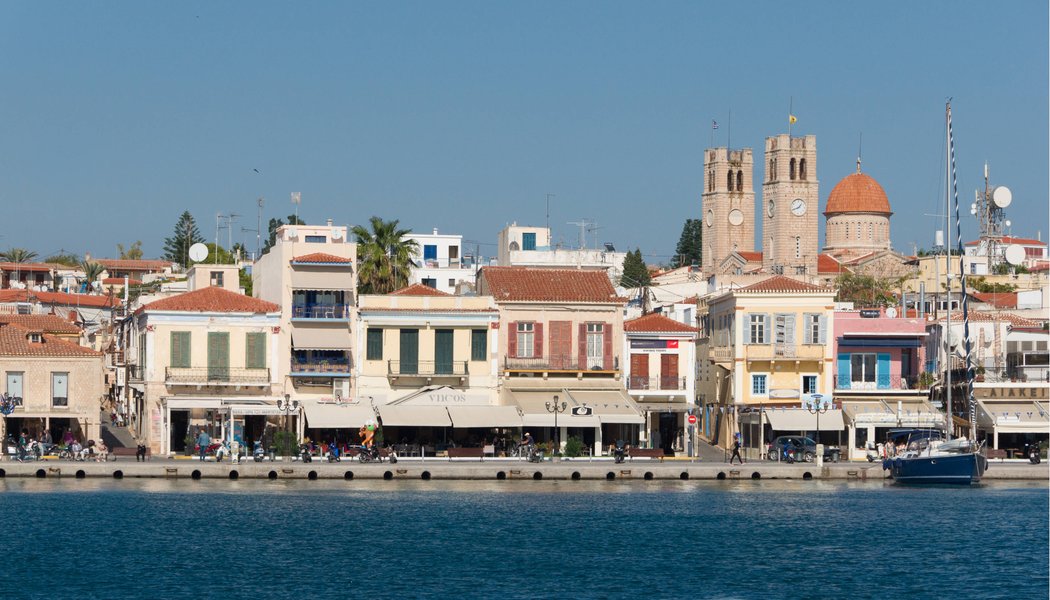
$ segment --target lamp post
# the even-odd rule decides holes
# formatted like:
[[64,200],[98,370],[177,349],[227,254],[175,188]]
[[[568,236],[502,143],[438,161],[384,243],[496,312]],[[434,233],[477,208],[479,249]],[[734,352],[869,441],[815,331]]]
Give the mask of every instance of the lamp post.
[[554,454],[560,451],[560,447],[558,423],[558,414],[565,411],[567,408],[567,403],[562,401],[559,405],[559,396],[555,395],[553,398],[553,402],[546,402],[545,405],[547,411],[554,414],[554,439],[555,443],[554,450],[552,450],[552,460],[554,455]]
[[823,396],[820,394],[812,394],[810,402],[806,404],[806,408],[810,413],[816,415],[816,425],[817,429],[816,434],[817,442],[815,450],[816,455],[814,460],[817,460],[818,464],[822,464],[823,458],[822,446],[819,442],[820,429],[819,424],[819,419],[820,415],[827,412],[831,404],[822,402]]
[[[285,424],[285,432],[290,434],[290,421],[289,417],[292,412],[297,412],[300,405],[298,398],[294,400],[290,398],[290,394],[286,393],[283,399],[279,398],[277,401],[277,408],[284,414]],[[294,454],[294,449],[292,451]]]

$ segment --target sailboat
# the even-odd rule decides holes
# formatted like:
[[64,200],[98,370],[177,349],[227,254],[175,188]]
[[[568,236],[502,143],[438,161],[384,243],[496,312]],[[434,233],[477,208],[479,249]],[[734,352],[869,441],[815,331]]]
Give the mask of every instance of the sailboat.
[[[988,465],[987,459],[980,451],[982,446],[976,439],[976,402],[973,392],[975,369],[972,363],[966,288],[958,193],[956,178],[950,100],[946,105],[946,128],[947,132],[946,157],[946,220],[950,218],[952,198],[954,197],[957,245],[960,263],[960,274],[966,373],[965,378],[966,402],[969,424],[969,437],[952,439],[953,423],[951,368],[951,270],[947,269],[949,297],[946,326],[944,338],[946,346],[946,419],[943,439],[936,431],[915,431],[907,441],[905,449],[899,455],[883,460],[883,466],[896,482],[904,484],[955,484],[968,485],[979,483]],[[951,248],[951,227],[948,223],[949,242],[947,247]]]

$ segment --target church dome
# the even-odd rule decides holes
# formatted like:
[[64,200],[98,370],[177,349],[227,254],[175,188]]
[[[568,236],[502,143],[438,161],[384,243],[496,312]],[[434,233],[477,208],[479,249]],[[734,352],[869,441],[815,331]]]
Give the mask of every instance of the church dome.
[[844,213],[872,213],[888,215],[892,214],[887,197],[882,187],[871,176],[858,172],[843,178],[832,190],[828,198],[826,209],[824,213],[827,216]]

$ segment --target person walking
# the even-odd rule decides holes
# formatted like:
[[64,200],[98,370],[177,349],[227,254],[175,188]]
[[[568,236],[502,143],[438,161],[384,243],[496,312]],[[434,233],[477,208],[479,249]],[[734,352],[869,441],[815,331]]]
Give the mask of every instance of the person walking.
[[739,435],[734,439],[732,455],[730,459],[729,464],[733,464],[733,460],[738,459],[742,465],[743,461],[740,452],[741,444],[740,440]]
[[199,457],[202,462],[206,460],[207,450],[211,442],[210,437],[202,427],[196,441],[199,451]]

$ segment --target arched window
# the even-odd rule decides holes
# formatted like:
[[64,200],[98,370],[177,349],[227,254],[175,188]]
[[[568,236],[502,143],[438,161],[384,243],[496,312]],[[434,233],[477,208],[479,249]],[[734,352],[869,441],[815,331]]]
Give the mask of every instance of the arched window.
[[738,170],[737,173],[736,186],[737,184],[737,191],[743,191],[743,177],[742,170]]
[[774,159],[769,159],[769,171],[767,181],[775,181],[775,164],[776,164]]
[[792,181],[796,179],[796,159],[791,157],[789,165],[789,177]]
[[715,174],[713,169],[708,171],[708,191],[714,191],[714,184]]
[[845,232],[844,239],[848,239],[849,235],[849,224],[850,223],[846,222],[844,224],[845,228]]
[[796,235],[795,240],[795,258],[800,260],[801,256],[801,237]]
[[806,159],[802,158],[799,162],[799,175],[801,180],[807,180],[807,172]]
[[774,238],[770,236],[769,241],[769,252],[771,261],[775,260],[776,256],[775,255],[775,251]]
[[869,241],[873,241],[874,239],[873,224],[869,223],[868,231],[869,235]]
[[729,191],[734,191],[734,179],[732,170],[727,171],[727,187]]

